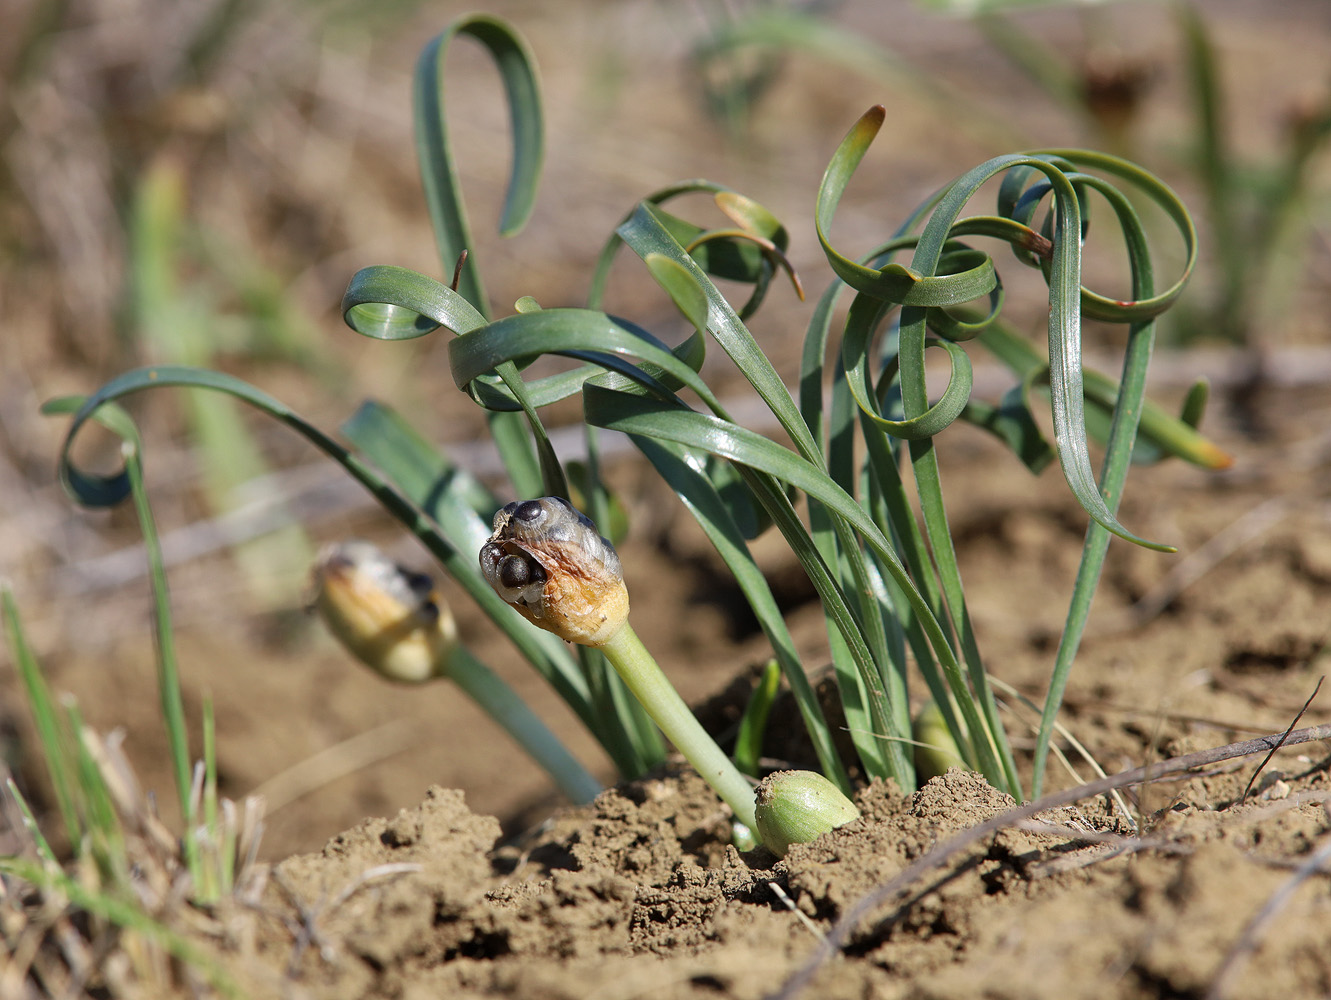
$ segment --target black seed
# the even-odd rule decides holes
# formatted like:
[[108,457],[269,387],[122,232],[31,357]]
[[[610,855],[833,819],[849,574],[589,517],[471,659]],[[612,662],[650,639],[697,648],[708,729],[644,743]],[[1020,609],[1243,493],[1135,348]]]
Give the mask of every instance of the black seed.
[[515,555],[508,555],[503,558],[498,567],[498,576],[501,583],[506,587],[512,589],[518,589],[526,586],[533,580],[532,567],[525,558]]
[[423,599],[429,595],[434,587],[433,580],[429,575],[403,567],[397,566],[398,571],[414,595],[419,599]]
[[542,504],[536,500],[530,500],[518,504],[512,515],[521,520],[529,522],[535,522],[539,520],[544,512]]

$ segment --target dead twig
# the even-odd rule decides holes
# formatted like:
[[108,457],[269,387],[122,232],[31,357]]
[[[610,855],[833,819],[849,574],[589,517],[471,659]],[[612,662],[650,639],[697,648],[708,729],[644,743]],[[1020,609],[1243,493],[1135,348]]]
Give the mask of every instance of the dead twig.
[[1331,739],[1331,723],[1282,734],[1275,734],[1188,754],[1135,769],[1049,795],[996,816],[976,826],[958,833],[939,844],[893,879],[864,896],[844,913],[806,962],[771,996],[769,1000],[793,1000],[807,986],[822,964],[838,952],[856,926],[872,912],[898,897],[925,874],[945,864],[956,855],[1002,830],[1033,819],[1037,814],[1105,794],[1116,789],[1185,773],[1195,768],[1271,750],[1278,747]]
[[1296,509],[1300,501],[1282,495],[1262,502],[1221,530],[1175,565],[1165,578],[1127,610],[1123,624],[1125,628],[1139,628],[1154,619],[1188,587],[1212,571],[1219,563],[1268,531]]
[[791,898],[777,882],[768,881],[769,888],[777,898],[810,932],[817,939],[822,941],[824,936],[821,930],[804,912],[799,909]]
[[1107,850],[1093,853],[1079,851],[1070,857],[1061,857],[1039,866],[1036,875],[1044,876],[1084,868],[1128,854],[1146,850],[1153,850],[1174,854],[1191,854],[1194,848],[1173,841],[1087,830],[1065,825],[1033,820],[1016,823],[1014,828],[1037,835],[1061,837],[1071,841],[1108,848]]
[[265,800],[265,813],[270,816],[277,811],[333,782],[409,749],[418,744],[423,734],[421,726],[394,719],[389,722],[330,746],[270,777],[257,787],[252,794]]
[[1280,748],[1308,709],[1320,690],[1325,677],[1324,676],[1318,679],[1313,691],[1293,719],[1281,739],[1270,751],[1257,767],[1247,783],[1239,800],[1238,804],[1243,805],[1256,779],[1265,768],[1275,753]]

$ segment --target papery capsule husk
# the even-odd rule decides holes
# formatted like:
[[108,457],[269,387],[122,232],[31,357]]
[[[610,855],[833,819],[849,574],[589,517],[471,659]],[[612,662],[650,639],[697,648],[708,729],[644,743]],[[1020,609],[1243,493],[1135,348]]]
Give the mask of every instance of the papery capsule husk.
[[449,656],[457,641],[456,623],[447,605],[441,600],[429,578],[397,565],[371,543],[352,540],[324,546],[313,570],[311,604],[336,638],[360,661],[387,679],[405,683],[418,683],[446,673]]
[[547,497],[508,504],[495,515],[494,532],[479,552],[481,571],[495,591],[530,622],[568,641],[590,646],[602,645],[618,632],[628,617],[629,603],[620,561],[611,543],[599,534],[594,524],[560,497]]
[[811,842],[821,835],[859,818],[861,811],[829,779],[813,771],[789,770],[772,773],[762,780],[755,789],[755,813],[758,832],[764,845],[779,857],[784,857],[792,845]]

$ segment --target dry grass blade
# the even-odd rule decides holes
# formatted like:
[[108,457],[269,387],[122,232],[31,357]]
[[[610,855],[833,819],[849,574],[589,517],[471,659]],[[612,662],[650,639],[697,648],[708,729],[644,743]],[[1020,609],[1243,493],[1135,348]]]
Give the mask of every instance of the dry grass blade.
[[[213,912],[193,905],[196,891],[181,853],[181,841],[162,824],[121,749],[122,732],[103,738],[81,724],[76,737],[93,769],[82,779],[92,816],[100,795],[108,810],[77,846],[74,859],[60,866],[24,815],[12,828],[19,840],[9,857],[0,895],[0,944],[9,959],[0,970],[0,997],[166,995],[188,980],[199,990],[236,997],[235,968],[224,971],[206,943],[219,935]],[[199,841],[213,850],[216,871],[231,871],[228,887],[243,901],[256,899],[266,881],[266,868],[254,862],[262,826],[262,801],[250,798],[241,810],[224,798],[218,802],[219,822]],[[24,812],[22,801],[5,802],[7,814]]]
[[329,747],[272,776],[255,789],[254,795],[265,801],[267,814],[271,814],[330,783],[409,749],[421,740],[420,727],[398,720],[393,720]]
[[131,824],[133,829],[150,845],[159,859],[175,858],[178,850],[178,840],[149,806],[131,766],[122,749],[124,731],[119,729],[113,731],[104,739],[92,730],[85,727],[80,736],[90,755],[96,763],[120,816]]
[[803,911],[799,909],[791,898],[777,882],[770,881],[767,883],[769,888],[787,910],[789,910],[814,937],[822,943],[825,939],[822,930]]
[[[235,854],[237,862],[235,894],[244,902],[257,901],[267,881],[267,867],[258,865],[257,855],[264,828],[265,803],[262,797],[255,795],[245,797],[239,825],[231,827],[237,830],[235,841]],[[227,800],[226,805],[231,806],[231,802]]]
[[1155,618],[1187,588],[1213,570],[1219,563],[1268,531],[1293,512],[1300,502],[1287,496],[1277,496],[1261,503],[1213,536],[1205,543],[1180,561],[1163,580],[1127,610],[1123,628],[1139,628]]
[[[1093,771],[1098,778],[1106,778],[1106,773],[1087,747],[1062,722],[1054,721],[1054,732],[1068,743]],[[1040,709],[1012,685],[991,675],[990,681],[996,689],[1014,698],[1038,716]],[[1116,809],[1134,831],[1138,828],[1137,820],[1118,790],[1109,793]],[[1051,743],[1051,752],[1079,785],[1085,782],[1060,746]],[[1033,733],[1038,733],[1038,724],[1027,723]]]

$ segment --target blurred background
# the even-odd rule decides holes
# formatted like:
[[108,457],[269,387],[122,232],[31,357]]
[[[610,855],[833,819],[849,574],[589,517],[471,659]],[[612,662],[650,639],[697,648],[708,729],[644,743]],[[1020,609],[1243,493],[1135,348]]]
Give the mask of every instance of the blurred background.
[[[146,786],[169,789],[153,675],[148,580],[132,512],[75,510],[53,477],[66,422],[37,412],[54,395],[89,392],[127,367],[172,362],[213,366],[251,380],[330,431],[366,396],[389,400],[509,500],[478,409],[451,384],[444,335],[396,345],[365,341],[343,326],[337,306],[350,275],[366,264],[397,264],[442,277],[422,199],[411,135],[410,76],[419,49],[468,4],[325,0],[0,0],[0,494],[0,562],[54,688],[74,695],[94,728],[122,727]],[[813,198],[828,157],[848,127],[870,104],[886,104],[889,119],[838,218],[837,243],[859,251],[884,238],[934,188],[994,154],[1041,146],[1093,146],[1134,158],[1178,187],[1203,232],[1204,264],[1159,337],[1216,381],[1219,415],[1239,433],[1261,439],[1267,405],[1289,386],[1331,380],[1331,6],[1323,0],[1001,5],[855,0],[839,3],[506,0],[484,6],[526,35],[542,71],[547,128],[546,170],[534,219],[514,240],[494,236],[510,152],[499,77],[480,49],[464,42],[450,52],[448,109],[479,257],[498,315],[524,294],[548,306],[581,304],[601,242],[640,196],[682,178],[706,176],[760,200],[792,229],[792,259],[815,295],[828,276],[812,228]],[[421,569],[429,562],[338,470],[293,435],[224,401],[169,390],[130,401],[145,435],[148,484],[166,547],[188,707],[195,727],[205,693],[216,701],[222,791],[234,797],[259,789],[269,798],[268,855],[311,849],[361,818],[415,804],[431,782],[465,789],[473,806],[519,827],[553,804],[544,777],[450,689],[398,690],[353,664],[303,612],[308,565],[322,540],[364,534]],[[635,517],[629,587],[652,588],[651,612],[635,624],[691,699],[717,691],[760,647],[737,642],[723,606],[705,600],[710,564],[682,543],[663,543],[677,523],[630,460],[609,470]],[[604,777],[611,769],[568,714],[486,626],[459,611],[462,633]],[[778,288],[752,326],[780,370],[793,379],[810,306]],[[41,786],[14,667],[0,662],[0,749],[14,772]],[[668,305],[623,261],[607,306],[652,328],[674,323]],[[89,433],[80,457],[95,468],[115,468],[116,446]],[[1039,330],[1039,277],[1012,308]],[[1115,334],[1089,329],[1090,344],[1112,349]]]

